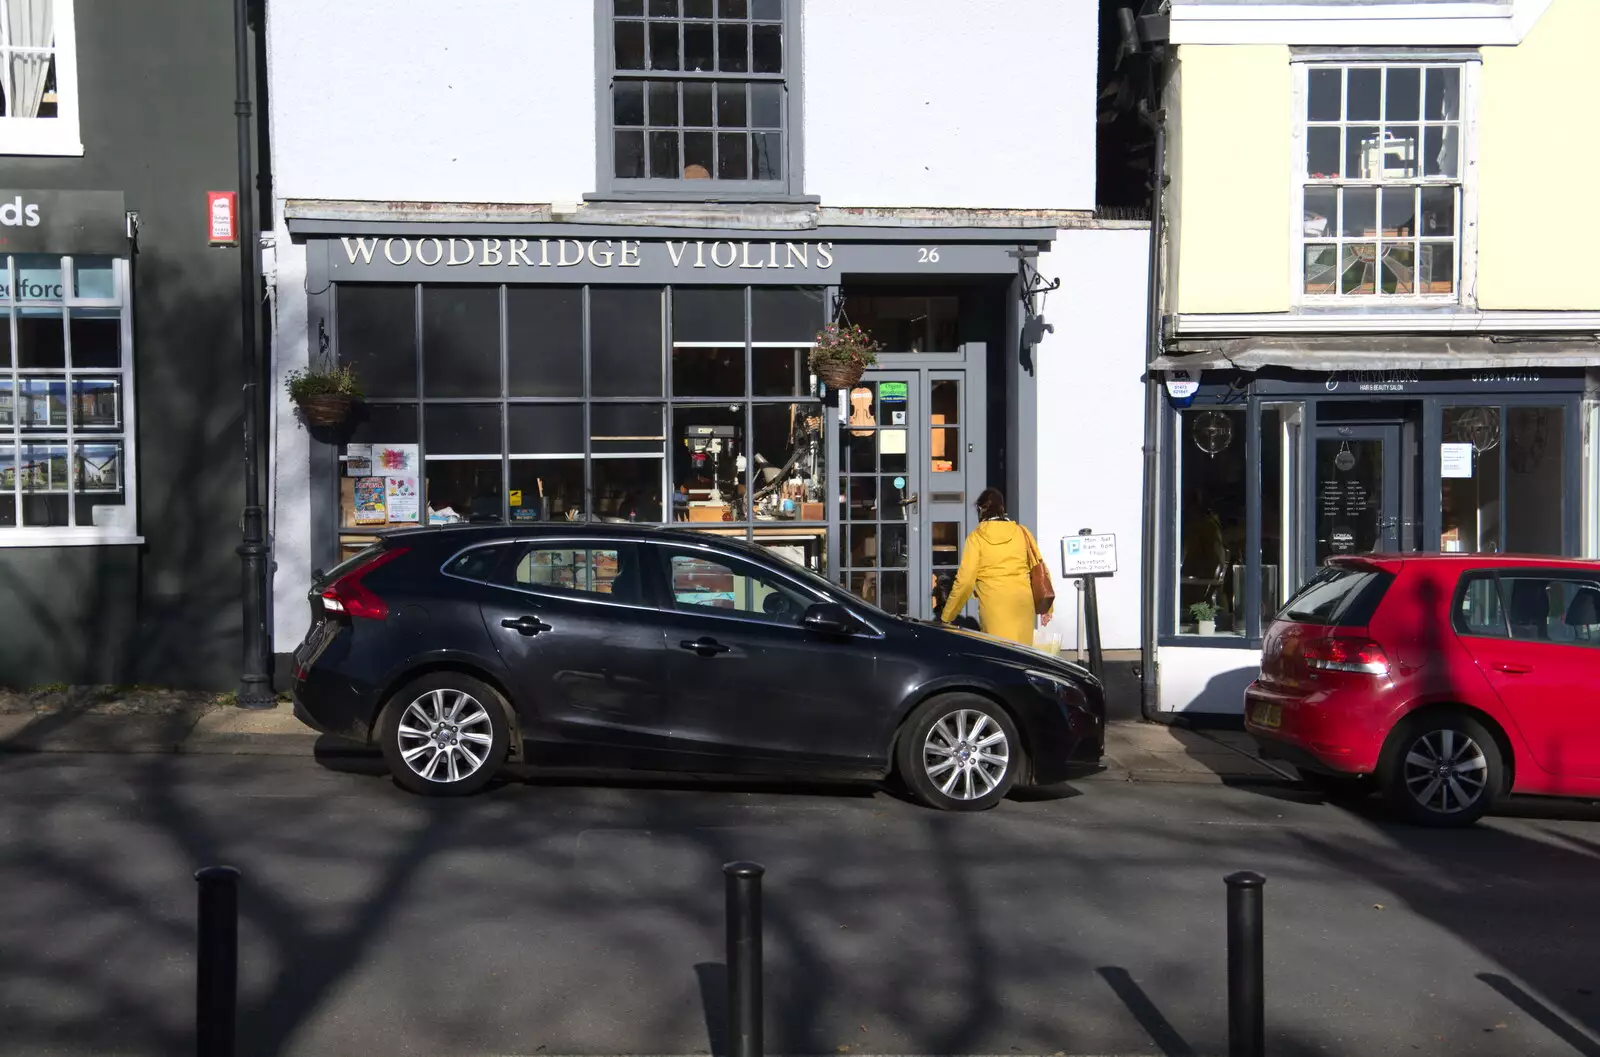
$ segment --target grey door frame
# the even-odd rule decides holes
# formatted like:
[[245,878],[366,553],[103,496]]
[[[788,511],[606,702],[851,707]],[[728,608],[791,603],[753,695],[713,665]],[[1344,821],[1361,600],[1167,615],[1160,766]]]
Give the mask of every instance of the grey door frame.
[[[968,342],[952,353],[886,353],[879,356],[877,365],[863,376],[863,381],[904,379],[909,385],[907,492],[917,495],[918,502],[907,510],[908,582],[908,617],[931,619],[932,523],[957,520],[961,545],[977,523],[974,503],[987,474],[987,344]],[[824,403],[829,489],[827,559],[830,579],[838,582],[849,544],[846,535],[851,524],[843,517],[845,479],[843,474],[837,394],[830,390]],[[935,483],[931,470],[929,414],[934,382],[954,379],[961,383],[958,468]],[[935,491],[949,497],[934,502]],[[968,615],[976,612],[969,602]]]
[[1306,464],[1310,480],[1303,498],[1306,505],[1302,519],[1303,575],[1308,578],[1317,570],[1317,548],[1319,488],[1317,446],[1321,441],[1376,441],[1382,445],[1382,482],[1379,514],[1380,552],[1393,553],[1401,550],[1402,491],[1401,487],[1402,465],[1401,450],[1402,424],[1398,422],[1376,422],[1311,426]]

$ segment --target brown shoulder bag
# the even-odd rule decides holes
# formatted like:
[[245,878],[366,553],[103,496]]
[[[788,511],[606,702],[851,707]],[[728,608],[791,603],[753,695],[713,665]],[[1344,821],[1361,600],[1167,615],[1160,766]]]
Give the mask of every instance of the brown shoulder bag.
[[1051,611],[1055,600],[1055,592],[1048,568],[1037,551],[1031,534],[1024,528],[1030,564],[1030,583],[1036,615],[1042,615]]

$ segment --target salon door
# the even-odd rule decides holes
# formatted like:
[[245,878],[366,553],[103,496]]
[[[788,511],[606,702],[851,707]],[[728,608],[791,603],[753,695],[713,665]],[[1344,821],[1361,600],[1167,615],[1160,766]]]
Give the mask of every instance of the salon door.
[[1349,425],[1318,428],[1314,440],[1314,485],[1311,497],[1313,542],[1311,552],[1318,568],[1330,557],[1349,554],[1392,553],[1401,550],[1400,509],[1400,427],[1396,425]]

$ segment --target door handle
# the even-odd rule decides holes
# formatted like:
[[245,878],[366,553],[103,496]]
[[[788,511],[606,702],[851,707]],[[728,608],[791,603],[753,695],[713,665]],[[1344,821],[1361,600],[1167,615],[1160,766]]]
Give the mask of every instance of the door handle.
[[710,657],[718,654],[730,652],[731,647],[721,644],[709,637],[702,637],[697,640],[684,640],[679,644],[682,649],[693,651],[703,657]]
[[516,618],[506,618],[501,621],[503,627],[516,631],[525,636],[535,636],[545,631],[553,630],[551,626],[532,616],[526,615]]
[[1493,665],[1494,670],[1502,673],[1518,675],[1531,673],[1533,670],[1532,666],[1514,663],[1506,662]]
[[898,502],[903,507],[917,506],[919,502],[919,493],[914,493]]

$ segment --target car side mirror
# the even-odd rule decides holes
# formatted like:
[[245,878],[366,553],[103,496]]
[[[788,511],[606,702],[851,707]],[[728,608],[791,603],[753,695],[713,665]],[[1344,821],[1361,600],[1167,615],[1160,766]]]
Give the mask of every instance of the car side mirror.
[[858,623],[844,606],[834,603],[819,603],[811,606],[806,612],[802,621],[803,627],[820,634],[838,636],[852,635],[858,629]]

